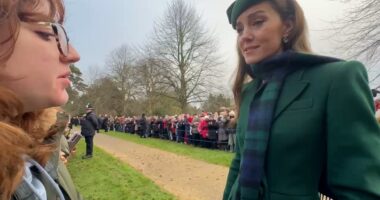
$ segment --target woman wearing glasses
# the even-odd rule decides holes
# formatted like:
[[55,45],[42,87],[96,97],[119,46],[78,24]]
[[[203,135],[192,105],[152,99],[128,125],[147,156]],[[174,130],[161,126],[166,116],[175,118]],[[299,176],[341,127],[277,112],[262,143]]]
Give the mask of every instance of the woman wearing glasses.
[[374,105],[368,83],[366,70],[361,63],[354,61],[345,61],[334,58],[313,55],[308,44],[306,24],[302,10],[296,0],[236,0],[227,11],[229,21],[237,32],[237,42],[239,57],[238,69],[233,90],[238,111],[236,155],[231,166],[223,199],[234,199],[255,200],[260,199],[283,200],[319,200],[318,192],[338,200],[371,200],[380,199],[380,129],[374,117]]
[[0,115],[0,199],[64,199],[62,192],[43,168],[49,158],[50,154],[55,150],[57,144],[46,142],[57,133],[47,131],[50,125],[46,117],[50,107],[64,105],[68,99],[66,89],[70,84],[69,78],[70,74],[69,64],[79,61],[79,56],[75,49],[69,45],[67,36],[62,24],[64,16],[64,10],[61,0],[1,0],[0,5]]

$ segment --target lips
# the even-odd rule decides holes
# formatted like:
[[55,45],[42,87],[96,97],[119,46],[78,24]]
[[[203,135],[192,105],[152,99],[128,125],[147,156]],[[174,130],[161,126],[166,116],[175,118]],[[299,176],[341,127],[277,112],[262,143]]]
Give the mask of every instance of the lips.
[[60,78],[64,78],[68,79],[70,77],[71,73],[70,72],[66,72],[57,77]]
[[68,72],[66,72],[58,76],[58,79],[61,84],[62,82],[62,88],[64,89],[70,86],[71,84],[70,78],[69,80],[71,74],[70,71]]
[[257,49],[261,46],[258,45],[254,45],[256,46],[252,46],[246,47],[243,49],[244,53],[249,53],[249,52]]

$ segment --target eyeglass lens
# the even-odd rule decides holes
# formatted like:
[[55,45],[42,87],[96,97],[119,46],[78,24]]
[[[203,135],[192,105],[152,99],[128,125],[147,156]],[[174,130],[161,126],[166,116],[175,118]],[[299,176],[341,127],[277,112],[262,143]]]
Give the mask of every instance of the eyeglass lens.
[[69,52],[69,48],[67,35],[63,27],[61,26],[63,25],[58,24],[54,26],[56,26],[56,27],[58,38],[60,47],[60,51],[61,49],[63,55],[67,56]]

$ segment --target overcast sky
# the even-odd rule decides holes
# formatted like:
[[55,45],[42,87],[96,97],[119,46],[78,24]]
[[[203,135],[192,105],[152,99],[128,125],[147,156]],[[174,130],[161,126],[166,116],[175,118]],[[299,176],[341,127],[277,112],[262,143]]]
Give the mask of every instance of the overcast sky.
[[[85,79],[89,79],[99,69],[104,70],[105,62],[111,51],[124,44],[135,46],[142,45],[147,41],[153,30],[154,22],[159,20],[162,16],[170,0],[152,0],[148,1],[134,0],[65,0],[67,13],[65,25],[67,29],[71,42],[79,52],[81,56],[81,60],[76,64],[85,75]],[[312,47],[316,53],[343,58],[345,58],[343,54],[336,51],[337,46],[332,42],[336,36],[330,33],[326,34],[328,29],[331,28],[334,21],[343,16],[344,12],[353,4],[342,3],[342,0],[298,0],[304,11],[309,27],[309,31]],[[220,48],[218,49],[220,54],[226,62],[221,66],[225,74],[225,80],[231,76],[236,62],[235,46],[236,34],[228,22],[226,15],[226,10],[233,0],[186,0],[186,2],[194,6],[199,14],[202,16],[203,22],[207,27],[217,38]],[[226,80],[224,87],[228,87]]]

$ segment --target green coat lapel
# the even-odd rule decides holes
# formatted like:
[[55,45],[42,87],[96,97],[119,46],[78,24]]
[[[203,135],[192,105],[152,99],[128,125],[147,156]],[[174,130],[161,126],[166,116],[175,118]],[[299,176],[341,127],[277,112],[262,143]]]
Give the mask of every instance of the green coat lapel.
[[[295,101],[298,96],[306,89],[309,84],[309,82],[307,81],[301,80],[304,70],[301,70],[291,75],[285,83],[281,92],[277,105],[274,116],[274,120],[284,111],[285,111],[288,106],[294,101]],[[292,79],[296,79],[297,80],[292,80]]]
[[[257,91],[258,85],[259,87],[260,80],[254,79],[256,80],[253,80],[249,83],[245,85],[243,85],[242,92],[242,96],[248,95],[246,96],[250,97],[248,98],[249,102],[251,102]],[[248,103],[248,107],[250,104],[251,103]]]

